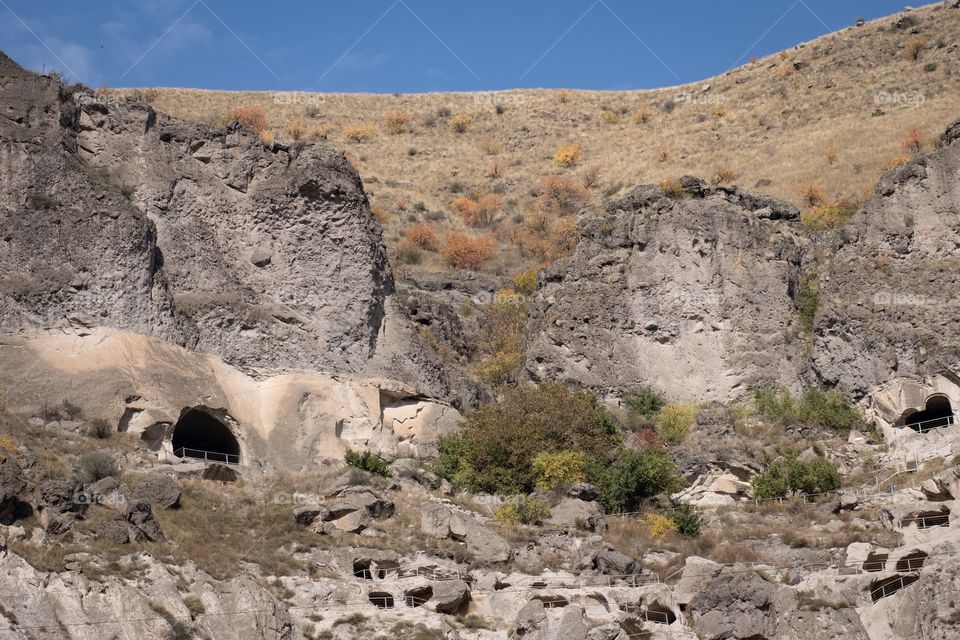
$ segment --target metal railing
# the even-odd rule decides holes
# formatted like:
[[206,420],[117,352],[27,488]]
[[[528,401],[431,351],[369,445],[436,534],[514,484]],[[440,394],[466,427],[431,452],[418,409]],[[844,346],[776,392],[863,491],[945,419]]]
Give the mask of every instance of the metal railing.
[[871,596],[873,603],[881,599],[892,595],[920,579],[918,574],[910,574],[908,575],[900,575],[892,578],[886,579],[877,587],[871,589]]
[[205,451],[183,447],[174,451],[174,455],[179,458],[187,458],[225,464],[240,465],[240,455],[217,452]]
[[912,429],[922,434],[938,428],[947,428],[956,425],[956,419],[954,414],[916,423],[905,422],[904,427]]
[[908,516],[901,519],[899,525],[900,529],[915,523],[920,530],[941,526],[946,527],[950,526],[950,513],[939,513],[923,516]]

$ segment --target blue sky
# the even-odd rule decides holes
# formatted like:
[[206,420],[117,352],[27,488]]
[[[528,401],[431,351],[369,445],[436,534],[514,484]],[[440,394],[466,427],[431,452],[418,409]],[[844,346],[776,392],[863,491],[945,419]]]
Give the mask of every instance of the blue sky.
[[0,49],[30,69],[54,69],[94,87],[170,86],[242,90],[270,90],[400,92],[491,90],[524,87],[560,87],[594,89],[636,89],[666,86],[705,79],[746,62],[853,24],[858,16],[870,19],[901,11],[905,0],[482,0],[355,0],[351,2],[320,0],[93,0],[0,0]]

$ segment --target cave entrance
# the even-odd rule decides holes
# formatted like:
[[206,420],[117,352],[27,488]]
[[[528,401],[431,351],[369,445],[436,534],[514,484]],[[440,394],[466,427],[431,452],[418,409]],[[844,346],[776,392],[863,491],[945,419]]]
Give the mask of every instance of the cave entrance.
[[240,464],[240,445],[228,426],[211,411],[203,407],[195,407],[185,411],[174,426],[172,444],[174,455],[181,458],[190,458],[226,464]]
[[660,624],[672,625],[677,620],[676,616],[672,610],[658,600],[656,600],[649,605],[643,614],[643,618],[647,621]]
[[944,395],[939,394],[930,397],[927,401],[924,410],[912,413],[904,418],[906,426],[920,433],[925,433],[933,429],[948,427],[953,425],[955,421],[954,414],[949,399]]
[[889,556],[885,553],[871,552],[864,561],[862,565],[863,570],[867,572],[880,572],[884,570]]
[[920,550],[916,550],[899,559],[894,567],[897,572],[910,572],[920,570],[923,566],[928,555],[928,554]]
[[369,602],[380,609],[394,609],[395,604],[393,595],[387,592],[371,592],[368,597]]

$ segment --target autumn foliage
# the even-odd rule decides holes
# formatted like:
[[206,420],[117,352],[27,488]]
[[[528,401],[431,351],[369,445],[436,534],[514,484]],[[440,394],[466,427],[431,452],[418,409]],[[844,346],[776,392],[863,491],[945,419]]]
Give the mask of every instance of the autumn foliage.
[[269,129],[269,123],[266,111],[261,107],[237,107],[227,113],[226,120],[230,122],[236,122],[249,131],[258,135]]
[[442,257],[449,266],[460,269],[473,270],[479,270],[492,257],[495,249],[495,241],[488,236],[474,237],[455,233],[448,236],[443,248]]
[[434,226],[427,224],[418,224],[409,228],[405,235],[405,240],[411,245],[419,249],[431,251],[437,251],[439,247],[439,238]]
[[488,194],[474,193],[470,197],[462,196],[455,199],[451,205],[454,210],[468,226],[476,228],[486,228],[492,224],[501,206],[502,198],[496,194]]

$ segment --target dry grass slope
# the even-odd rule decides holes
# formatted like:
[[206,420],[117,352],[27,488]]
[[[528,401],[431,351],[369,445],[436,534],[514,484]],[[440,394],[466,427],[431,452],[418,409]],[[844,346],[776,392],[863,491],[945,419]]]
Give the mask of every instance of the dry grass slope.
[[[352,153],[372,200],[384,213],[385,240],[396,255],[410,226],[430,222],[443,239],[452,234],[485,235],[496,240],[495,256],[481,267],[509,276],[556,256],[556,251],[527,252],[519,239],[529,236],[543,179],[552,176],[581,180],[582,165],[590,167],[592,203],[598,205],[640,183],[660,184],[687,173],[801,202],[802,185],[817,185],[828,202],[864,199],[882,173],[929,147],[946,125],[960,116],[960,9],[937,4],[841,31],[741,67],[715,78],[677,88],[628,92],[522,90],[479,94],[368,95],[362,94],[246,93],[174,89],[151,91],[155,108],[177,116],[214,123],[237,107],[264,107],[277,140],[290,140],[289,129],[326,131],[328,143]],[[503,197],[490,228],[477,231],[451,208],[457,196],[475,189]],[[439,253],[418,255],[419,268],[450,269]]]

